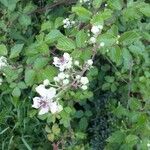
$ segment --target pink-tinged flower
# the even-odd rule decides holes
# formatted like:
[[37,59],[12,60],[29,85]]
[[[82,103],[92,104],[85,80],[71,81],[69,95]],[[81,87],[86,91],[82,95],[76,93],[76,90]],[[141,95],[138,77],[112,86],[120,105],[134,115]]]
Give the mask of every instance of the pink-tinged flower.
[[40,115],[44,114],[50,111],[51,107],[50,108],[51,104],[52,102],[53,104],[53,99],[56,95],[56,89],[52,87],[48,89],[46,89],[44,85],[40,84],[42,85],[40,85],[37,87],[36,88],[36,92],[42,97],[34,97],[33,99],[33,103],[32,107],[40,110],[39,112],[39,116]]
[[58,67],[60,71],[65,71],[63,70],[68,69],[72,67],[72,57],[69,57],[71,56],[67,53],[64,53],[63,57],[59,58],[58,57],[54,57],[54,61],[53,64],[57,67]]
[[44,97],[36,97],[34,98],[33,99],[33,103],[32,107],[40,110],[39,113],[39,115],[44,115],[42,114],[48,113],[48,112],[50,109],[50,100],[48,100]]

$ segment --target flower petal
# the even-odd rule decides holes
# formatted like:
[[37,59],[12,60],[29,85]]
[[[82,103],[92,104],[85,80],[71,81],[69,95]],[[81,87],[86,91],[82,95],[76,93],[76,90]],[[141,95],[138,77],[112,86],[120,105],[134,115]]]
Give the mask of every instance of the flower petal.
[[45,97],[47,90],[43,84],[40,85],[35,88],[35,89],[38,94],[43,97]]
[[42,107],[39,112],[39,115],[44,115],[42,114],[48,113],[49,109],[49,107]]
[[41,99],[40,97],[34,97],[33,99],[33,103],[32,107],[38,109],[40,107],[40,103]]
[[55,97],[56,93],[56,89],[52,87],[48,89],[47,89],[46,93],[46,97],[49,99],[51,99]]

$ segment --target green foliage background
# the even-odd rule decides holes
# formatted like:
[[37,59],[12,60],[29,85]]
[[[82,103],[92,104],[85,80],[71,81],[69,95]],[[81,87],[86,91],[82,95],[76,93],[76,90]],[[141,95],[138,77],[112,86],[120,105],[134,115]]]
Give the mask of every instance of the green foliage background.
[[[148,150],[147,144],[150,143],[150,119],[149,115],[150,107],[150,48],[149,44],[150,40],[150,17],[150,6],[148,1],[140,0],[93,0],[90,7],[86,3],[82,5],[77,1],[69,0],[60,1],[48,0],[0,0],[0,56],[6,56],[10,65],[0,73],[4,81],[0,87],[0,149],[21,150],[31,149],[46,150],[52,148],[52,144],[58,141],[63,141],[61,147],[68,150],[85,150],[89,149],[100,150],[130,150],[134,149],[141,150]],[[57,75],[58,70],[52,65],[52,60],[54,55],[66,52],[70,53],[72,57],[81,61],[89,59],[92,54],[93,45],[89,45],[84,41],[88,41],[88,32],[93,24],[103,24],[104,28],[97,40],[97,44],[104,42],[106,46],[97,49],[97,53],[94,62],[94,67],[86,74],[90,80],[90,90],[83,92],[79,90],[75,91],[69,90],[63,98],[64,111],[59,116],[53,116],[49,114],[42,116],[37,116],[37,111],[31,108],[32,103],[32,99],[35,95],[35,86],[39,84],[45,79],[52,81],[54,76]],[[78,23],[73,28],[67,29],[63,29],[63,19],[68,17]]]

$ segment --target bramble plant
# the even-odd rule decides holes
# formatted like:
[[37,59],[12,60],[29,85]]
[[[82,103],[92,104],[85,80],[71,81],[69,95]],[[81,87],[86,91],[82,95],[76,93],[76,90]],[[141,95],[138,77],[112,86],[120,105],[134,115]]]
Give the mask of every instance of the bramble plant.
[[59,149],[76,150],[92,149],[97,150],[134,150],[132,149],[146,150],[150,148],[150,120],[149,116],[150,104],[149,95],[150,87],[150,53],[149,44],[150,38],[149,29],[150,6],[147,0],[62,0],[42,0],[38,1],[32,0],[23,1],[19,0],[0,0],[0,92],[0,146],[2,150],[9,149],[18,149],[25,150],[40,149],[44,150],[51,149],[55,150]]

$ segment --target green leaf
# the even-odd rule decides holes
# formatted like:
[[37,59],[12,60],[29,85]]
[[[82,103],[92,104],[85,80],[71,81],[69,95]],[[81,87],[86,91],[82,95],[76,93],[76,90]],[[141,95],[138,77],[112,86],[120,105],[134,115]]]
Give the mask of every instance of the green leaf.
[[55,24],[55,28],[57,28],[63,25],[63,18],[62,17],[58,17],[57,19],[56,17]]
[[83,21],[87,21],[91,19],[89,18],[93,15],[92,14],[90,11],[83,7],[79,6],[75,7],[73,7],[72,10],[72,12],[76,13],[79,17],[80,20]]
[[126,139],[126,143],[133,145],[135,145],[138,141],[138,137],[135,135],[130,134],[126,137],[125,141]]
[[143,14],[148,17],[150,17],[150,5],[147,3],[143,2],[139,2],[138,4],[137,2],[137,6],[135,3],[137,9]]
[[58,30],[55,29],[53,30],[48,34],[47,34],[45,38],[45,42],[50,43],[52,43],[58,40],[62,35],[62,33]]
[[123,141],[125,137],[125,133],[121,131],[114,131],[116,132],[112,133],[112,137],[111,135],[107,140],[108,142],[113,143],[121,144]]
[[20,97],[21,93],[21,92],[20,88],[17,87],[16,86],[12,92],[12,95],[15,97]]
[[92,25],[103,25],[104,23],[104,18],[103,20],[102,16],[101,12],[100,12],[96,14],[92,17],[91,22]]
[[123,52],[123,61],[125,69],[130,69],[132,62],[132,56],[128,50],[129,49],[125,49],[124,47]]
[[105,44],[105,46],[110,46],[114,44],[115,42],[116,44],[116,37],[114,35],[107,33],[103,34],[101,34],[98,38],[97,40],[99,43],[104,42]]
[[0,4],[1,3],[11,11],[14,11],[15,7],[16,9],[16,5],[18,1],[19,0],[0,0]]
[[120,10],[122,9],[123,1],[121,0],[108,0],[108,2],[107,2],[109,6],[113,9]]
[[124,45],[128,45],[134,42],[135,41],[137,41],[140,37],[138,33],[134,31],[128,31],[124,33],[123,33],[119,39],[119,42],[123,43]]
[[25,14],[22,14],[19,18],[18,20],[21,26],[27,27],[27,26],[31,24],[31,17]]
[[93,7],[97,9],[98,8],[101,6],[102,0],[93,0],[93,4],[92,2]]
[[27,86],[32,86],[34,84],[36,73],[34,70],[30,69],[26,69],[25,72],[25,82]]
[[48,134],[47,137],[49,141],[53,142],[55,137],[54,134]]
[[122,62],[122,51],[120,47],[118,46],[117,46],[110,48],[109,52],[110,50],[109,54],[108,54],[112,61],[116,63],[118,65],[120,65]]
[[101,18],[102,16],[103,20],[106,20],[112,17],[112,15],[113,11],[109,9],[105,9],[104,12],[101,13]]
[[86,42],[88,38],[87,34],[83,31],[85,30],[83,30],[79,31],[76,35],[76,43],[77,47],[81,48],[86,46],[87,45]]
[[33,66],[35,70],[36,69],[43,69],[43,67],[45,67],[48,63],[49,59],[44,57],[38,57],[35,61]]
[[105,80],[110,83],[113,83],[115,79],[113,76],[105,76]]
[[58,135],[60,133],[60,129],[58,125],[56,124],[55,123],[52,127],[52,131],[54,135]]
[[0,44],[0,56],[4,56],[7,55],[8,52],[6,46],[4,44]]
[[48,79],[49,81],[53,81],[53,78],[57,75],[57,71],[56,67],[50,66],[47,67],[43,69],[38,70],[39,73],[35,76],[37,76],[38,82],[43,82],[43,80]]
[[88,125],[88,123],[87,118],[83,117],[83,119],[82,117],[79,123],[79,128],[82,130],[86,130],[86,129]]
[[60,50],[67,51],[65,52],[70,51],[71,51],[75,49],[76,48],[75,43],[74,41],[66,37],[63,37],[58,40],[57,48]]
[[80,111],[76,111],[75,116],[76,118],[80,118],[83,117],[84,114],[82,110],[78,110]]
[[23,48],[24,44],[18,44],[14,45],[11,49],[10,58],[14,58],[18,57],[20,53]]
[[71,107],[65,107],[64,109],[68,114],[72,112],[72,111]]
[[43,31],[47,30],[47,31],[51,30],[53,26],[53,22],[49,21],[45,21],[47,22],[43,22],[41,26],[41,31]]

